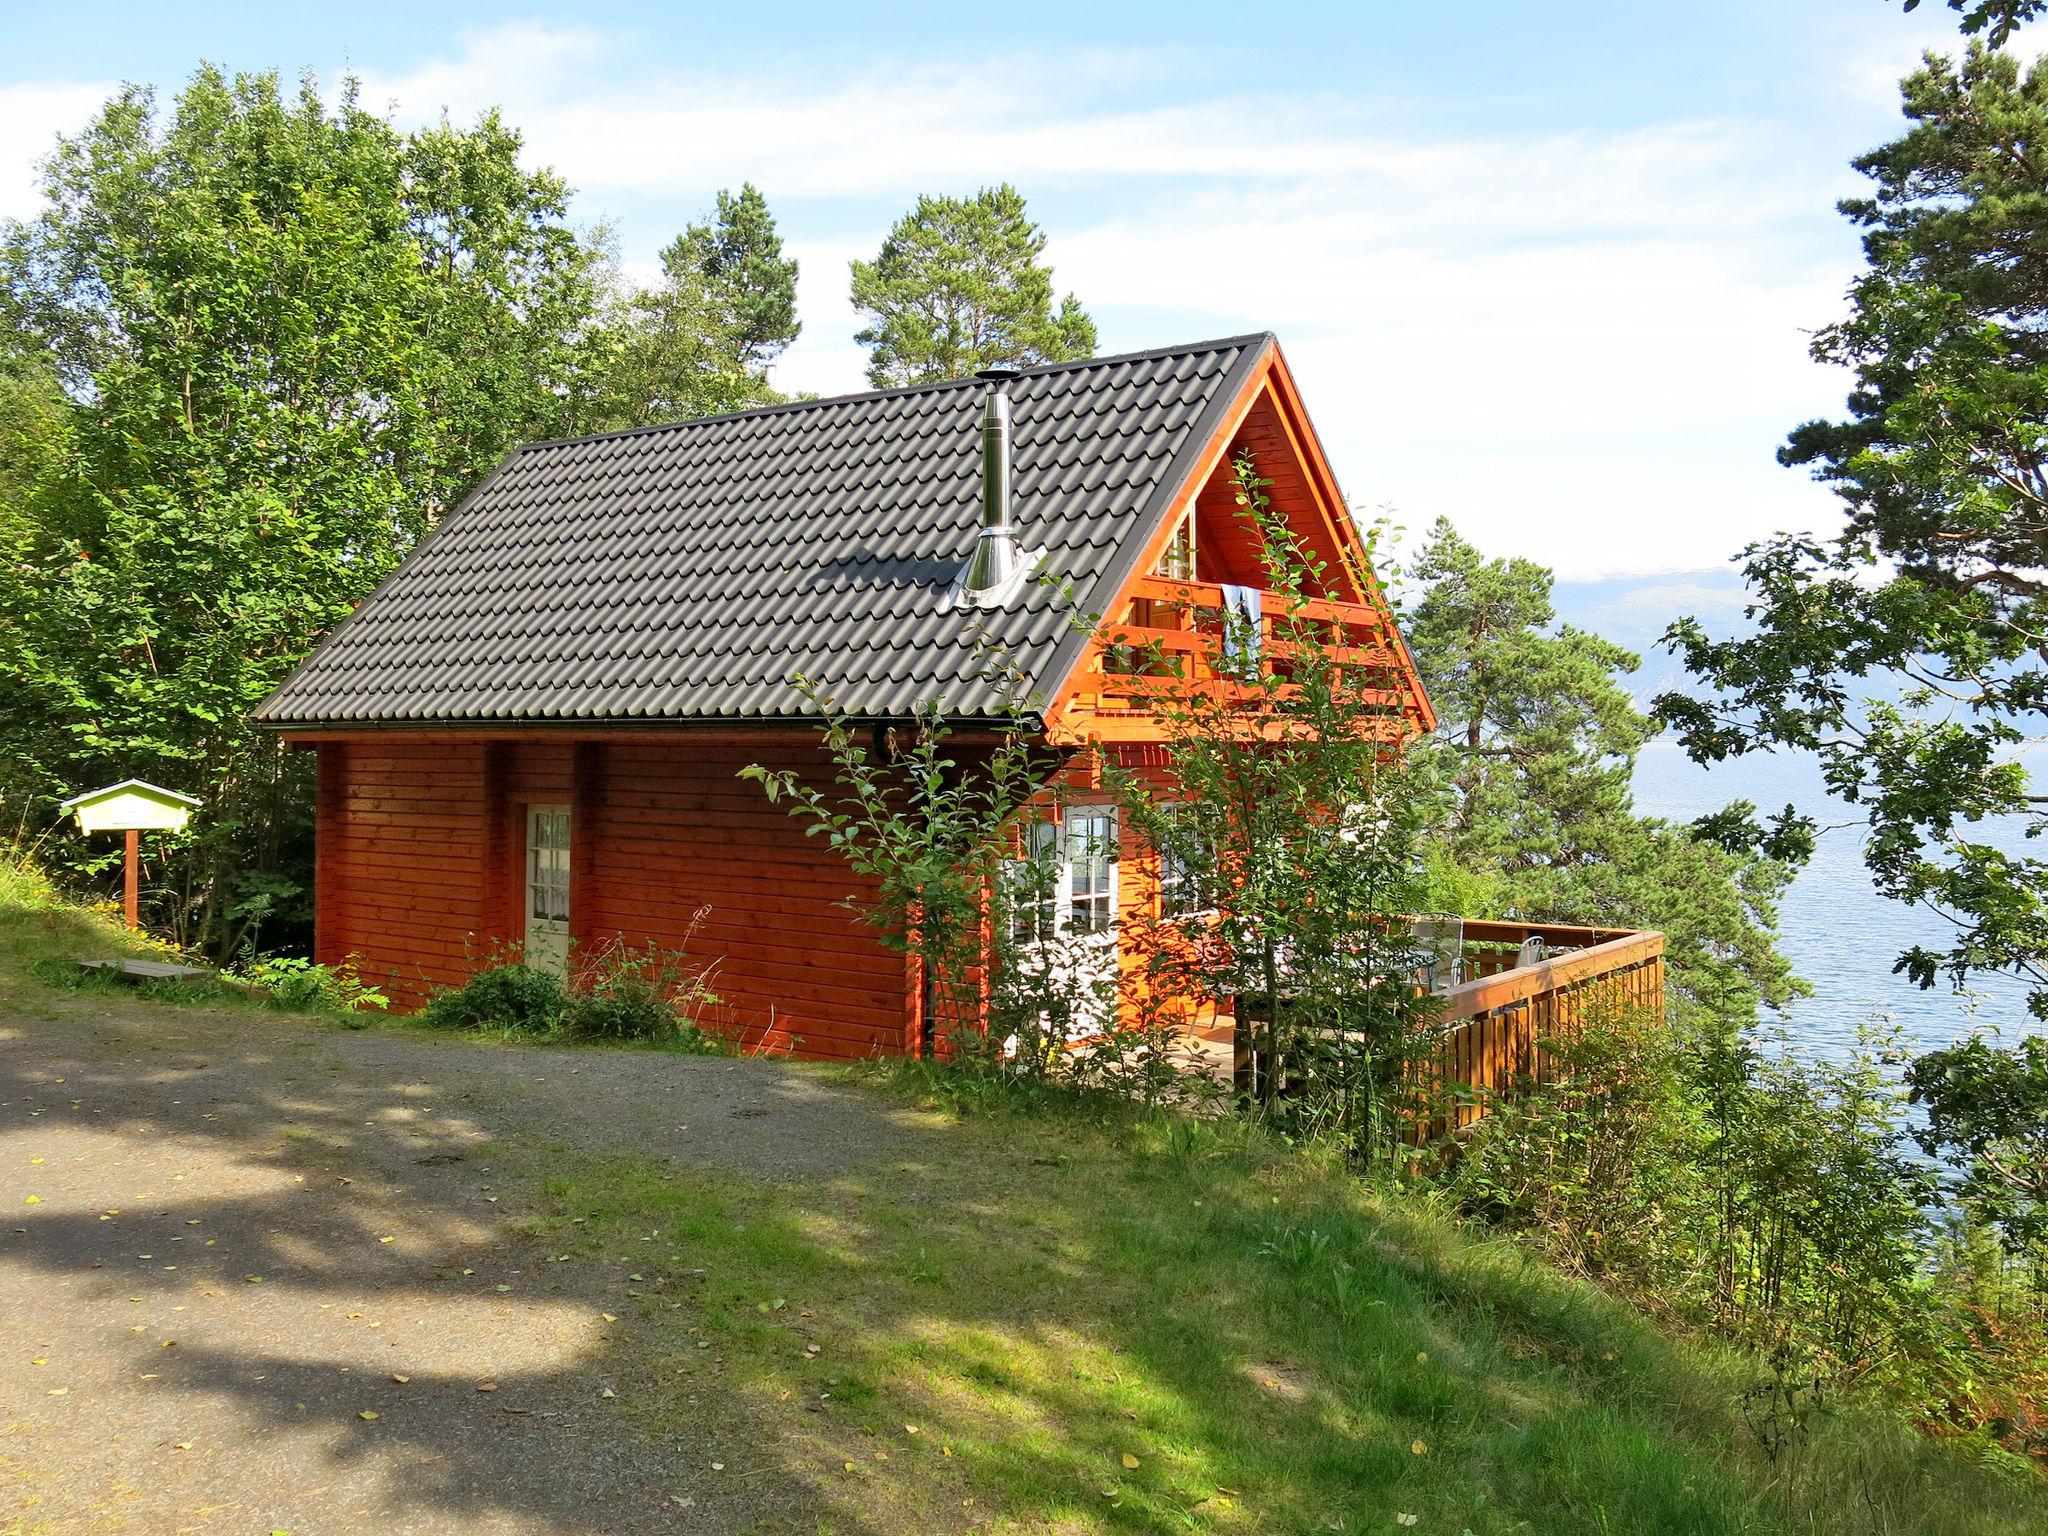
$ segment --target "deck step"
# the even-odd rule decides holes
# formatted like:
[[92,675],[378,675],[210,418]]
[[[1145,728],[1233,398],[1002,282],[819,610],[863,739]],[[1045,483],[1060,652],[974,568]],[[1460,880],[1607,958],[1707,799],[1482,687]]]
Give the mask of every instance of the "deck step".
[[134,958],[113,960],[79,961],[81,970],[111,972],[119,979],[133,983],[148,981],[190,982],[209,978],[214,974],[206,968]]

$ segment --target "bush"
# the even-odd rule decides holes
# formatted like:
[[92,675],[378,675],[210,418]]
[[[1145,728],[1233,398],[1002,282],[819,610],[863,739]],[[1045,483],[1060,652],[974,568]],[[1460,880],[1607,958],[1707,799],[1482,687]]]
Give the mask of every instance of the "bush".
[[616,940],[603,946],[581,966],[582,990],[568,998],[565,1031],[577,1037],[603,1040],[655,1042],[710,1054],[724,1050],[723,1042],[703,1029],[697,1020],[719,1000],[710,988],[712,967],[692,964],[683,952],[663,949],[651,942],[638,949]]
[[389,999],[382,993],[362,982],[352,959],[332,968],[300,957],[271,956],[257,958],[244,966],[230,978],[261,989],[272,1006],[290,1011],[324,1011],[349,1012],[388,1008]]
[[1682,1268],[1692,1256],[1673,1250],[1674,1235],[1685,1231],[1702,1195],[1690,1176],[1696,1171],[1697,1139],[1683,1086],[1686,1063],[1677,1037],[1654,1015],[1624,1014],[1593,1019],[1572,1038],[1544,1041],[1552,1072],[1547,1082],[1518,1082],[1479,1096],[1489,1112],[1473,1126],[1462,1155],[1448,1166],[1448,1180],[1466,1210],[1505,1227],[1538,1233],[1554,1259],[1570,1270],[1591,1275],[1655,1276]]
[[1747,1347],[1763,1376],[1744,1397],[1744,1413],[1767,1450],[1805,1434],[1805,1422],[1822,1401],[1854,1388],[1880,1398],[1915,1423],[1967,1434],[1981,1431],[2024,1458],[2048,1452],[2048,1427],[2038,1406],[2048,1385],[2048,1294],[2038,1252],[2013,1252],[1998,1242],[2001,1208],[1956,1203],[1946,1232],[1929,1214],[1938,1205],[1934,1170],[1907,1150],[1903,1087],[1883,1068],[1888,1054],[1871,1040],[1841,1064],[1763,1053],[1747,1040],[1717,1032],[1691,1041],[1645,1020],[1598,1021],[1572,1040],[1551,1042],[1556,1081],[1513,1085],[1495,1099],[1444,1176],[1467,1210],[1526,1236],[1568,1267],[1595,1275],[1654,1309]]
[[55,887],[25,844],[16,842],[0,844],[0,907],[24,910],[47,910],[61,904]]
[[421,1016],[430,1027],[546,1037],[562,1030],[572,1001],[562,978],[550,971],[516,962],[500,962],[473,973],[461,987],[435,993]]
[[437,992],[421,1015],[430,1026],[521,1036],[656,1043],[708,1054],[724,1052],[724,1041],[700,1027],[700,1017],[719,1000],[709,987],[713,967],[690,962],[682,950],[666,950],[651,942],[638,949],[615,939],[575,962],[577,985],[573,988],[555,973],[497,954],[458,988]]

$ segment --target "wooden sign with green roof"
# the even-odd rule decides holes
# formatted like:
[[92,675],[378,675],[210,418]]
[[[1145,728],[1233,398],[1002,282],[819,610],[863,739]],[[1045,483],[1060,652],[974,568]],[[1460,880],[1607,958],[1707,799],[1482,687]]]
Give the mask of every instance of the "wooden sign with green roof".
[[116,831],[126,833],[124,876],[124,914],[128,928],[139,928],[139,839],[141,831],[178,831],[186,825],[192,810],[203,804],[199,799],[133,778],[70,798],[59,807],[75,817],[81,831],[87,834]]

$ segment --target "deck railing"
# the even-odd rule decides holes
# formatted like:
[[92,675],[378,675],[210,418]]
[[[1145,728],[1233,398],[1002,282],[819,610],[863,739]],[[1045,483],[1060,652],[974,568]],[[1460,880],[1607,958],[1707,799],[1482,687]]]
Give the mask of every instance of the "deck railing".
[[[1440,989],[1442,1041],[1435,1072],[1441,1085],[1480,1091],[1454,1094],[1439,1129],[1456,1129],[1470,1124],[1484,1112],[1483,1092],[1504,1090],[1517,1081],[1549,1082],[1557,1073],[1547,1042],[1571,1038],[1593,1020],[1630,1014],[1663,1014],[1665,937],[1661,932],[1564,925],[1466,921],[1462,937],[1463,980]],[[1518,964],[1517,959],[1531,939],[1540,941],[1544,958]]]
[[[1432,938],[1442,940],[1456,924],[1455,978],[1431,986],[1439,1000],[1434,1047],[1414,1067],[1425,1105],[1415,1132],[1419,1139],[1436,1140],[1471,1124],[1485,1113],[1488,1097],[1520,1083],[1553,1081],[1559,1075],[1551,1044],[1576,1036],[1590,1022],[1629,1015],[1663,1017],[1665,937],[1662,932],[1514,922],[1431,920]],[[1263,1065],[1241,1017],[1233,1033],[1235,1078],[1240,1091],[1255,1092]]]

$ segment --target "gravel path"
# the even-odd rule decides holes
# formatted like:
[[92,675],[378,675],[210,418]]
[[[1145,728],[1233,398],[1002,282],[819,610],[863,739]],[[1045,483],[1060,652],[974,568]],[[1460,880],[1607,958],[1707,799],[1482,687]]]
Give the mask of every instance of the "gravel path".
[[934,1133],[917,1119],[786,1064],[582,1050],[510,1049],[84,994],[37,998],[0,1017],[0,1198],[15,1216],[0,1229],[0,1533],[598,1533],[812,1530],[821,1511],[801,1477],[773,1469],[733,1478],[710,1465],[750,1439],[742,1410],[708,1397],[699,1422],[653,1439],[607,1397],[635,1343],[623,1264],[557,1263],[519,1231],[552,1156],[620,1150],[784,1180],[836,1175],[891,1156]]

